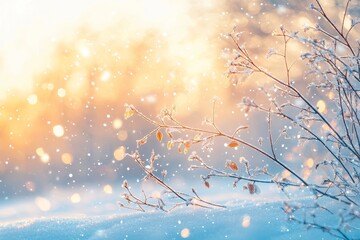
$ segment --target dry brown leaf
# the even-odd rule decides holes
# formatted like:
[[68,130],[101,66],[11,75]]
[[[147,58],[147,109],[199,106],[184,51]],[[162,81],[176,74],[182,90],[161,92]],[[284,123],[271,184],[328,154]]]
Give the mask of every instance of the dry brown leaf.
[[191,149],[191,142],[189,141],[184,141],[184,144],[185,148],[189,149],[190,147]]
[[160,143],[162,141],[163,135],[161,131],[159,130],[161,129],[157,130],[156,134],[156,138]]
[[229,165],[230,169],[234,171],[237,171],[238,169],[238,167],[236,163],[232,161],[229,163]]
[[255,193],[255,189],[256,189],[254,184],[248,183],[247,185],[247,189],[248,189],[250,194],[254,194]]
[[256,193],[256,194],[260,193],[260,190],[258,186],[253,183],[248,183],[247,186],[247,188],[250,194],[252,194]]
[[205,181],[204,180],[204,185],[208,188],[210,188],[210,186],[209,182]]
[[233,140],[228,144],[229,149],[230,148],[235,148],[239,146],[239,143],[237,141]]

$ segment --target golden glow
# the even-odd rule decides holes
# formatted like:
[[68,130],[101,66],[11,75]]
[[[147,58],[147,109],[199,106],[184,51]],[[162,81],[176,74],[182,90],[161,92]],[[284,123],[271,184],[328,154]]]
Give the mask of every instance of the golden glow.
[[50,156],[49,155],[45,153],[45,155],[44,153],[41,157],[41,161],[44,163],[48,163],[50,159]]
[[62,137],[64,134],[64,128],[60,125],[55,125],[53,128],[53,134],[57,137]]
[[57,91],[57,95],[62,98],[66,96],[66,90],[63,88],[59,88]]
[[311,158],[310,158],[306,160],[305,165],[306,167],[311,168],[314,166],[314,160]]
[[114,129],[120,129],[121,128],[123,124],[122,120],[117,118],[118,119],[114,119],[112,123],[112,125]]
[[283,170],[282,172],[282,176],[283,178],[287,178],[291,176],[291,173],[287,170]]
[[69,153],[64,153],[61,155],[61,159],[64,164],[71,165],[73,161],[73,158],[71,154]]
[[27,99],[27,100],[29,104],[34,105],[38,102],[38,98],[36,94],[31,94]]
[[40,210],[45,212],[50,210],[51,208],[51,202],[47,199],[43,197],[36,197],[35,199],[35,203],[36,205]]
[[118,133],[118,139],[121,141],[125,141],[127,139],[128,135],[127,131],[125,130],[120,130]]
[[114,156],[116,160],[120,161],[124,159],[126,155],[126,150],[124,146],[121,146],[114,151]]
[[180,234],[182,238],[188,238],[190,235],[190,230],[187,228],[185,228],[181,230]]
[[74,195],[73,193],[70,199],[72,203],[79,203],[81,201],[81,197],[78,193],[74,193]]
[[45,154],[44,149],[40,147],[36,149],[36,154],[41,157],[41,156]]
[[251,224],[251,217],[249,215],[245,215],[242,220],[242,223],[241,224],[243,228],[248,228]]
[[40,160],[44,163],[48,163],[50,159],[50,156],[45,152],[43,148],[40,147],[36,149],[36,153],[40,158]]
[[111,78],[111,73],[108,71],[104,71],[101,77],[102,82],[103,81],[105,81],[109,80],[110,76]]
[[[236,30],[244,32],[244,42],[260,65],[265,66],[281,79],[287,78],[282,66],[283,60],[276,56],[272,59],[264,59],[269,46],[283,51],[281,40],[270,35],[283,24],[289,29],[297,29],[299,25],[308,24],[314,19],[301,9],[291,9],[287,7],[275,8],[263,5],[260,1],[239,1],[239,8],[234,9],[232,1],[204,0],[195,2],[190,0],[125,0],[93,1],[91,5],[85,0],[65,0],[58,4],[51,4],[45,0],[25,3],[21,6],[27,14],[20,14],[14,1],[1,1],[0,8],[9,9],[0,25],[2,30],[0,60],[0,89],[1,106],[0,123],[4,130],[0,136],[2,140],[17,151],[6,149],[8,154],[32,154],[39,145],[47,149],[40,149],[35,153],[42,162],[48,164],[50,160],[56,159],[68,165],[73,163],[73,155],[61,152],[72,147],[76,138],[80,140],[90,135],[79,133],[79,129],[91,129],[94,139],[103,139],[104,135],[116,131],[119,142],[133,139],[133,130],[141,130],[142,126],[133,119],[123,122],[121,106],[126,102],[137,104],[140,110],[154,117],[161,109],[174,105],[176,115],[187,120],[196,113],[196,119],[209,116],[213,96],[219,96],[223,102],[216,117],[218,122],[235,121],[236,117],[232,118],[223,117],[222,113],[230,113],[238,100],[236,96],[244,96],[250,88],[258,85],[262,78],[254,77],[236,87],[232,86],[225,73],[228,55],[221,51],[226,47],[234,47],[229,38],[221,37],[221,33],[230,32],[236,24]],[[295,80],[303,74],[298,55],[306,46],[289,40],[288,56],[290,62],[294,62],[290,77]],[[125,158],[125,147],[119,147],[111,154],[118,162]],[[25,161],[25,156],[11,157],[15,161]],[[323,104],[318,106],[320,112],[327,107]],[[100,118],[108,114],[112,116],[105,120]],[[295,159],[290,155],[286,155],[287,160]],[[282,21],[286,15],[291,21]],[[17,21],[7,21],[8,17]],[[255,33],[247,35],[246,31]]]
[[319,112],[321,113],[325,113],[326,111],[326,105],[325,101],[321,100],[319,100],[316,105]]
[[111,185],[106,185],[103,187],[103,191],[107,194],[112,194],[113,193],[113,189]]

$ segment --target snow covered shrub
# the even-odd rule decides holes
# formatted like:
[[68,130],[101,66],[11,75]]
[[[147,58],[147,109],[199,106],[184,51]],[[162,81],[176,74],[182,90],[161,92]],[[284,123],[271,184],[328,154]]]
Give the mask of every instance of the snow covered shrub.
[[[360,208],[360,36],[357,26],[360,21],[354,16],[350,16],[351,4],[350,0],[345,3],[344,11],[340,22],[330,18],[320,2],[316,0],[309,8],[317,16],[318,22],[315,26],[305,26],[302,31],[290,32],[283,27],[273,36],[282,40],[282,49],[270,49],[267,61],[279,61],[278,67],[283,69],[283,74],[278,75],[257,60],[246,47],[245,37],[235,27],[233,32],[225,36],[233,42],[234,49],[226,52],[229,56],[228,69],[229,78],[235,85],[253,75],[265,80],[257,87],[257,97],[245,96],[238,105],[244,114],[249,114],[250,119],[256,113],[264,118],[253,118],[260,126],[265,126],[261,132],[247,125],[234,126],[230,133],[220,128],[215,122],[215,107],[219,99],[214,98],[212,115],[200,128],[187,125],[176,118],[173,109],[164,109],[157,118],[151,118],[132,105],[126,105],[125,118],[129,118],[135,115],[145,120],[155,128],[136,143],[139,149],[148,139],[153,136],[160,142],[165,142],[168,149],[177,148],[180,153],[188,154],[188,159],[191,163],[190,169],[205,172],[205,175],[200,175],[205,187],[210,188],[213,178],[232,178],[234,187],[240,184],[250,194],[260,193],[260,184],[274,184],[291,197],[291,192],[297,189],[305,193],[311,193],[312,200],[301,204],[292,201],[284,202],[283,208],[289,219],[303,224],[310,228],[317,228],[337,237],[347,239],[355,233],[359,233]],[[168,211],[183,205],[191,205],[208,208],[224,206],[209,202],[200,197],[194,189],[188,194],[178,191],[166,182],[167,170],[156,164],[159,157],[154,151],[148,159],[144,161],[138,150],[128,154],[146,174],[145,179],[151,179],[165,189],[164,193],[158,196],[135,196],[125,180],[123,186],[127,191],[123,196],[129,205],[118,203],[123,207],[144,211],[148,207]],[[240,155],[237,159],[225,160],[223,169],[212,166],[193,149],[195,145],[200,145],[204,153],[220,146],[217,139],[226,139],[225,146],[230,149],[246,148],[264,159],[264,166],[253,165],[252,161]],[[302,46],[298,53],[299,58],[293,61],[287,53],[294,42]],[[336,224],[318,222],[316,219],[319,214],[328,214],[330,219],[336,219]],[[293,68],[304,69],[300,77],[292,77]],[[260,136],[253,141],[245,135],[256,135],[260,132]],[[177,202],[165,200],[168,195],[174,196]],[[295,160],[291,163],[286,160],[286,156]]]

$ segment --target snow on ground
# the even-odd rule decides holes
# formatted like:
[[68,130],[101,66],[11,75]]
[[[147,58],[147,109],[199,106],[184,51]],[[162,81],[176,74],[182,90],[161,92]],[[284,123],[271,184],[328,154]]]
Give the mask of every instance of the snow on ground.
[[33,219],[19,220],[0,224],[0,239],[7,239],[11,240],[24,239],[42,239],[46,240],[69,239],[170,239],[286,239],[331,239],[331,237],[318,230],[313,230],[307,231],[304,226],[292,222],[288,222],[285,215],[281,209],[282,203],[278,201],[272,202],[254,202],[245,201],[232,204],[226,209],[203,209],[187,207],[168,213],[161,212],[143,213],[110,214],[106,216],[49,217]]

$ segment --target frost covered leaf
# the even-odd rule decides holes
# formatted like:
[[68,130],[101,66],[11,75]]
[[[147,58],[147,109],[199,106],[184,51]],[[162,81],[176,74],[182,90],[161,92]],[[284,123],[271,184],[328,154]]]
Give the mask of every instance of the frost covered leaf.
[[247,186],[243,186],[245,187],[243,188],[248,190],[250,194],[254,194],[254,193],[258,194],[260,193],[260,189],[259,188],[256,184],[252,183],[248,183]]
[[197,154],[195,151],[193,151],[188,158],[188,161],[197,161],[202,162],[202,160]]
[[122,184],[122,188],[128,189],[126,188],[128,188],[128,185],[127,180],[124,180]]
[[199,133],[195,135],[194,138],[195,141],[198,141],[202,139],[202,133]]
[[174,142],[171,140],[172,141],[168,141],[167,146],[168,150],[171,150],[174,146]]
[[165,178],[167,174],[167,170],[162,170],[161,173],[162,177]]
[[225,163],[225,167],[228,168],[229,168],[233,171],[237,171],[238,169],[238,167],[236,163],[230,160],[227,160]]
[[162,141],[163,135],[161,131],[159,130],[161,129],[157,130],[156,134],[156,138],[160,143]]
[[166,133],[171,140],[173,137],[173,136],[170,129],[167,128],[166,131]]
[[147,141],[147,137],[145,137],[141,139],[136,141],[137,142],[137,146],[138,148],[142,145],[146,144]]
[[131,105],[125,104],[125,108],[124,119],[127,119],[131,117],[135,114],[135,110],[133,106]]
[[230,144],[229,142],[227,146],[230,148],[235,148],[239,146],[239,143],[236,141],[234,140],[230,142]]
[[243,163],[248,164],[249,163],[247,159],[244,157],[240,157],[239,160],[240,163]]
[[190,147],[191,149],[191,142],[189,141],[184,141],[184,144],[185,148],[189,149]]
[[237,171],[238,169],[238,167],[236,163],[232,161],[231,161],[229,165],[230,169],[234,171]]

